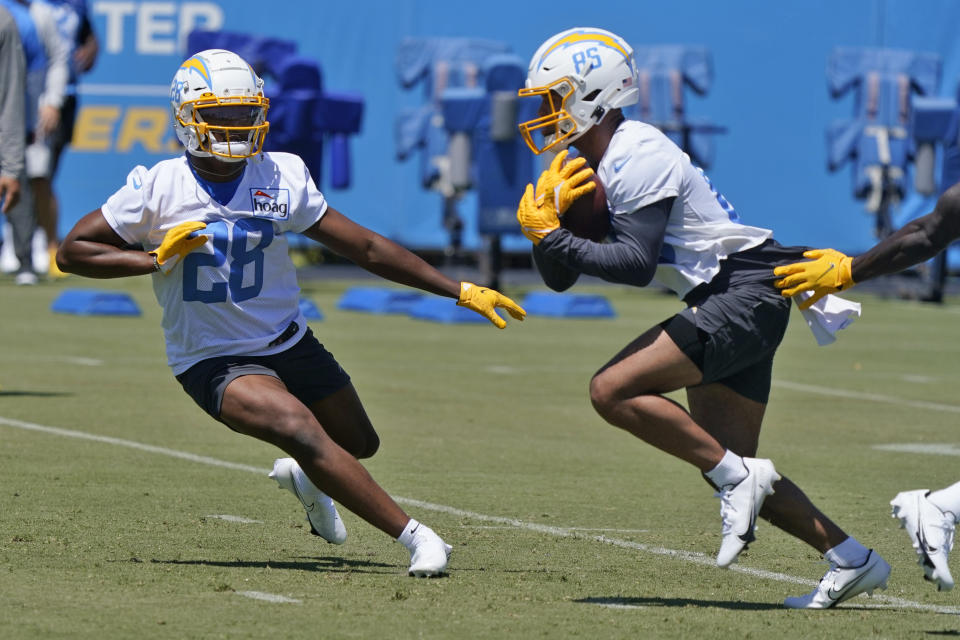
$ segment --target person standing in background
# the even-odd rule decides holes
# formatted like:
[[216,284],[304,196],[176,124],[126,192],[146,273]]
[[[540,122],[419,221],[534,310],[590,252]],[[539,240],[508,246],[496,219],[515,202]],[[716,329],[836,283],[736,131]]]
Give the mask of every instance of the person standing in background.
[[90,21],[86,0],[47,0],[55,18],[57,29],[68,51],[68,78],[56,126],[43,137],[37,137],[28,149],[28,154],[36,146],[39,165],[35,174],[30,176],[37,226],[33,240],[33,259],[36,264],[48,265],[48,276],[53,277],[67,276],[56,267],[55,256],[59,243],[58,223],[59,217],[59,206],[53,186],[62,153],[72,138],[77,112],[77,88],[79,76],[91,70],[95,63],[99,50],[99,43]]
[[[34,269],[31,253],[31,243],[36,223],[33,208],[33,201],[25,171],[26,161],[25,155],[22,160],[24,164],[19,174],[20,188],[20,200],[7,210],[3,233],[4,241],[0,251],[0,271],[16,274],[16,284],[21,285],[34,285],[38,279]],[[16,25],[21,45],[21,52],[25,59],[24,89],[19,92],[19,100],[24,102],[25,135],[20,145],[26,143],[26,137],[36,126],[37,111],[35,100],[31,100],[31,95],[39,96],[48,62],[47,54],[39,31],[27,5],[14,0],[0,0],[0,6],[6,9]]]
[[20,179],[24,166],[25,117],[24,109],[25,77],[26,64],[22,45],[16,24],[11,14],[0,6],[0,76],[5,79],[0,85],[0,210],[5,216],[20,200]]

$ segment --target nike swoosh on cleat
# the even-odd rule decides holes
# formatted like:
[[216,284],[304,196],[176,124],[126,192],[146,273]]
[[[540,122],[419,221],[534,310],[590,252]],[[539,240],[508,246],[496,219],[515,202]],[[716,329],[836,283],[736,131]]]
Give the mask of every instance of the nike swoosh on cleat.
[[316,501],[311,502],[308,506],[301,493],[293,476],[291,474],[291,483],[295,494],[307,512],[312,512],[315,508],[317,504]]
[[839,591],[835,591],[832,587],[827,590],[827,595],[832,601],[837,602],[842,599],[844,595],[866,577],[869,571],[865,571],[865,572],[849,583],[845,587]]
[[754,532],[757,515],[755,505],[751,503],[751,511],[748,526],[744,532],[740,534],[737,534],[739,539],[744,542],[747,543],[751,542],[755,540]]
[[938,549],[928,544],[927,540],[924,535],[922,518],[918,508],[917,536],[918,540],[925,555],[928,555],[928,552],[937,553]]

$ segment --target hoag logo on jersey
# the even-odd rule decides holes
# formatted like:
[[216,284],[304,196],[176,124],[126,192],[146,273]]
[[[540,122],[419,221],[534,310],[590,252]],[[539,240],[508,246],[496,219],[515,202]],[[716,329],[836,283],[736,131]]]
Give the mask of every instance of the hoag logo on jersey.
[[251,188],[252,209],[255,216],[285,219],[289,213],[289,191],[286,189],[264,188]]

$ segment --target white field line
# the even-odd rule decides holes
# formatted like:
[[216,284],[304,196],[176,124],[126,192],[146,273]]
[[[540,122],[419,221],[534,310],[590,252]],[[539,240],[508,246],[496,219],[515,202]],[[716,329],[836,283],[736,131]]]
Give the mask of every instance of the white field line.
[[218,519],[230,522],[245,524],[263,524],[263,521],[248,518],[240,516],[225,514],[211,514],[204,516],[205,518]]
[[955,444],[939,443],[891,443],[871,445],[871,448],[886,451],[913,453],[929,455],[943,455],[960,456],[960,447]]
[[[606,544],[625,549],[678,559],[712,568],[716,567],[714,558],[703,553],[672,549],[600,535],[585,535],[573,529],[529,522],[507,517],[488,515],[439,504],[408,498],[393,496],[398,503],[440,513],[487,522],[508,525],[557,537],[582,539]],[[41,425],[0,416],[0,424],[25,430],[115,445],[204,464],[250,472],[265,476],[269,473],[267,469],[229,462],[170,449],[117,438],[101,436],[84,432]],[[875,595],[873,600],[885,603],[888,607],[911,609],[937,613],[960,614],[960,607],[930,605],[888,596]],[[812,587],[818,584],[814,580],[753,568],[734,565],[729,569],[754,577]]]
[[779,380],[773,380],[773,386],[788,389],[795,391],[863,401],[896,405],[906,407],[952,413],[960,413],[960,406],[901,398],[896,396],[857,392]]
[[[567,527],[566,529],[572,532],[585,531],[615,533],[646,533],[651,530],[645,529],[630,529],[610,528],[588,527]],[[472,528],[487,530],[493,530],[516,529],[515,525],[476,525]]]
[[256,591],[239,591],[235,594],[237,595],[253,599],[265,601],[273,603],[286,603],[301,604],[302,600],[295,599],[275,594]]
[[63,356],[61,359],[65,362],[85,366],[100,366],[104,364],[104,360],[83,357]]
[[0,423],[9,426],[25,430],[42,432],[54,435],[111,444],[200,463],[256,473],[266,474],[268,472],[258,467],[224,461],[212,458],[117,438],[35,424],[0,416]]

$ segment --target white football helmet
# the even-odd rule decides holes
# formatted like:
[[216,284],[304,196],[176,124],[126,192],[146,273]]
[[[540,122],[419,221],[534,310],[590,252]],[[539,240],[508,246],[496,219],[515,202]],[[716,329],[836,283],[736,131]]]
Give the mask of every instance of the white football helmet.
[[256,75],[251,66],[238,55],[230,51],[219,49],[211,49],[200,52],[183,62],[171,83],[170,98],[176,134],[189,153],[203,157],[214,156],[232,163],[261,153],[269,123],[265,120],[270,101],[263,94],[263,80]]
[[[540,46],[530,61],[525,88],[518,91],[521,97],[536,96],[542,99],[538,118],[519,124],[520,131],[528,146],[537,154],[557,146],[565,147],[603,119],[610,110],[635,104],[639,98],[638,80],[632,47],[619,36],[603,29],[578,27],[564,31],[550,38]],[[543,147],[533,140],[533,132],[539,130],[543,138]]]

